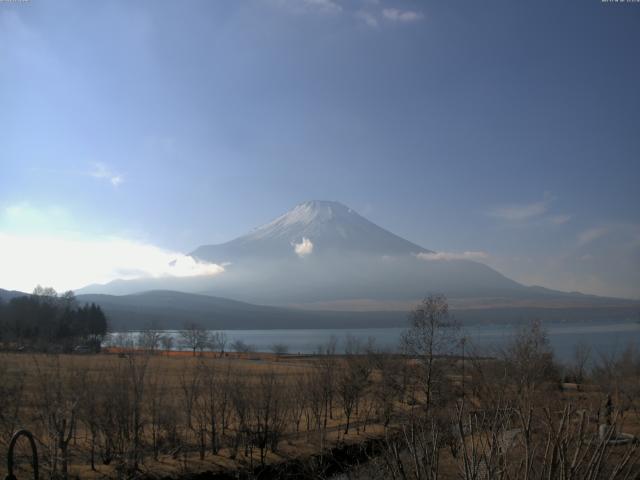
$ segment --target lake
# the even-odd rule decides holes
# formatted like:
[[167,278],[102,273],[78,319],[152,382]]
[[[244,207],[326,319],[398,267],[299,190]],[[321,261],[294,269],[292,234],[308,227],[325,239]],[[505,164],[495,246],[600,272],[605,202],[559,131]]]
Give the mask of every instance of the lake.
[[[252,346],[255,351],[269,351],[273,344],[285,344],[288,348],[289,353],[299,353],[306,354],[315,352],[319,345],[325,344],[333,337],[338,339],[338,352],[342,351],[347,336],[352,336],[365,341],[370,338],[375,339],[375,345],[386,350],[396,350],[404,328],[373,328],[369,329],[291,329],[269,330],[225,330],[229,343],[239,339]],[[583,343],[591,346],[592,356],[596,358],[601,354],[613,354],[622,352],[631,342],[640,348],[640,323],[633,321],[625,321],[607,322],[601,321],[576,323],[558,322],[548,322],[543,324],[557,358],[562,361],[571,359],[576,345]],[[483,354],[490,354],[492,348],[503,346],[512,338],[518,327],[515,325],[502,324],[498,325],[476,325],[463,327],[462,333],[467,340],[467,351],[475,350]],[[167,333],[178,338],[178,331],[170,330]]]

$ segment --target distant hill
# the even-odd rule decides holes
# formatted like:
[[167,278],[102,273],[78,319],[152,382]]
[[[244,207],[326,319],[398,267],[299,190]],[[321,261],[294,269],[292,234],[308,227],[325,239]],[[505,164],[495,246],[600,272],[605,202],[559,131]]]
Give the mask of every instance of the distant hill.
[[171,291],[152,291],[143,293],[121,296],[94,294],[77,295],[78,302],[93,302],[101,306],[107,315],[112,330],[138,329],[152,326],[164,329],[179,329],[189,322],[196,322],[210,329],[263,329],[286,328],[362,328],[405,325],[407,316],[407,312],[328,312],[300,310],[257,305],[216,297]]
[[27,295],[26,293],[17,291],[13,291],[5,290],[0,288],[0,300],[7,302],[16,297]]
[[[366,311],[335,310],[341,305],[332,305],[329,310],[284,308],[253,304],[212,296],[160,290],[120,296],[99,294],[77,294],[78,303],[95,303],[101,306],[107,317],[112,331],[136,330],[151,327],[162,329],[181,329],[185,323],[194,322],[211,329],[313,329],[326,328],[337,329],[360,328],[403,327],[407,325],[407,315],[413,305],[410,301],[395,305],[395,310],[371,310],[374,306],[368,305]],[[471,308],[463,302],[451,302],[451,309],[453,316],[464,323],[515,323],[538,319],[545,321],[560,321],[619,320],[636,318],[640,313],[640,301],[620,304],[604,303],[587,307],[557,305],[553,307],[542,308],[523,303],[517,306],[495,305],[496,300],[487,300],[487,304]],[[0,289],[0,298],[7,301],[18,296],[30,295],[26,293]]]
[[[122,296],[100,295],[78,295],[79,302],[94,302],[101,306],[109,319],[112,330],[125,330],[151,327],[166,329],[180,329],[187,322],[196,322],[210,329],[247,329],[364,328],[403,327],[407,325],[408,309],[393,311],[324,311],[283,308],[252,304],[215,297],[171,291],[152,291]],[[492,323],[521,322],[536,319],[574,321],[603,320],[616,320],[632,318],[640,312],[640,303],[624,306],[609,306],[582,308],[551,308],[521,307],[493,309],[489,308],[453,308],[452,313],[460,321],[468,323],[488,322]]]

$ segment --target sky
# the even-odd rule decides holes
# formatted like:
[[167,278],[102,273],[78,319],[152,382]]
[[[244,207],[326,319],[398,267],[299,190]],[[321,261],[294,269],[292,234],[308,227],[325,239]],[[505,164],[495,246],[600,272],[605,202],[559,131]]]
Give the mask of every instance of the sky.
[[[338,200],[394,233],[446,256],[478,251],[482,261],[517,281],[565,290],[640,299],[640,2],[538,1],[301,0],[81,2],[30,0],[0,3],[0,288],[32,289],[39,282],[63,289],[120,277],[217,273],[216,267],[193,264],[185,255],[200,245],[228,241],[310,199]],[[166,272],[167,258],[179,258],[179,268]]]

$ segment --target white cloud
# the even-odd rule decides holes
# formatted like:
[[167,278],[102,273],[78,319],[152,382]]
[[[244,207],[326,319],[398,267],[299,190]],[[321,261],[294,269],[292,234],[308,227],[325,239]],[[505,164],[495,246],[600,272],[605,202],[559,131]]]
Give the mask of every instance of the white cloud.
[[414,11],[406,10],[402,10],[394,8],[386,8],[388,9],[383,9],[382,13],[385,18],[392,21],[401,22],[412,22],[420,20],[425,16],[422,13]]
[[275,5],[295,13],[319,13],[324,14],[335,13],[339,13],[343,10],[342,6],[333,0],[272,0]]
[[489,215],[498,218],[509,221],[522,221],[537,217],[542,215],[548,211],[550,204],[555,198],[550,193],[546,192],[541,201],[525,204],[514,204],[497,207],[488,212]]
[[330,12],[337,12],[342,11],[342,7],[335,2],[331,0],[302,0],[302,3],[306,4],[310,8],[317,9],[321,11]]
[[416,255],[419,259],[427,261],[437,261],[442,260],[446,261],[453,260],[480,260],[488,258],[489,255],[485,252],[479,251],[466,251],[461,253],[445,252],[419,253]]
[[123,176],[110,170],[104,163],[99,162],[95,162],[92,164],[93,168],[89,173],[88,172],[89,176],[99,179],[104,179],[109,181],[114,187],[118,187],[124,180]]
[[313,248],[314,246],[310,239],[303,237],[301,242],[292,244],[294,248],[295,253],[301,258],[305,257],[313,252]]
[[608,232],[608,228],[604,227],[594,227],[596,228],[591,228],[584,231],[578,234],[578,245],[583,246],[588,244],[603,236]]
[[116,237],[89,239],[67,235],[32,235],[0,233],[0,288],[30,291],[38,284],[51,286],[60,291],[79,288],[94,283],[104,283],[117,279],[172,277],[185,277],[207,275],[216,275],[224,272],[224,267],[216,264],[198,262],[189,256],[152,245]]
[[570,221],[572,217],[570,216],[572,215],[564,214],[559,214],[551,216],[549,220],[554,224],[557,225],[561,225],[566,223]]
[[[378,21],[375,15],[372,13],[365,11],[359,11],[355,13],[355,17],[363,22],[367,25],[374,28],[378,26]],[[367,212],[362,212],[365,213]]]

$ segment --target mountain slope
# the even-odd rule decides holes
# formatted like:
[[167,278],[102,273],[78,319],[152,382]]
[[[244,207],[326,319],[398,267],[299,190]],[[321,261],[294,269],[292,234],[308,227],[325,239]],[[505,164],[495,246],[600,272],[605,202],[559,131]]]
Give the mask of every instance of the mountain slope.
[[326,201],[308,201],[300,204],[285,214],[245,235],[220,245],[202,245],[190,254],[197,260],[226,265],[221,275],[184,278],[163,278],[117,281],[104,285],[95,285],[81,289],[78,293],[105,293],[121,295],[151,290],[173,290],[217,296],[266,305],[294,305],[315,309],[338,303],[343,310],[351,302],[362,304],[408,304],[430,293],[443,293],[466,308],[493,306],[544,307],[564,305],[585,306],[599,304],[598,298],[572,293],[559,292],[538,287],[526,287],[508,278],[484,264],[475,261],[443,259],[429,255],[432,251],[402,238],[376,225],[341,203]]
[[[336,329],[394,327],[405,327],[407,323],[407,313],[412,304],[402,309],[391,311],[328,311],[304,310],[257,305],[216,297],[171,291],[151,291],[137,294],[121,296],[101,295],[78,295],[78,301],[82,303],[95,303],[101,306],[107,316],[112,331],[117,331],[146,328],[181,329],[185,323],[194,322],[211,329],[301,329],[332,328]],[[640,304],[629,302],[625,304],[605,304],[580,308],[542,308],[529,306],[493,309],[489,308],[460,308],[453,304],[452,315],[464,323],[491,322],[489,323],[528,321],[533,319],[575,321],[598,320],[625,320],[637,316],[640,311]]]
[[227,243],[201,246],[191,253],[197,260],[230,264],[225,273],[202,288],[203,292],[267,304],[303,303],[366,298],[385,300],[419,298],[429,292],[444,292],[451,296],[511,296],[523,287],[481,263],[465,260],[447,260],[423,261],[418,255],[434,252],[398,236],[376,225],[341,203],[326,201],[310,201],[302,203],[273,221]]
[[[415,305],[411,302],[402,302],[392,305],[396,309],[383,311],[370,308],[365,311],[324,310],[306,310],[258,305],[217,297],[162,290],[119,296],[96,294],[77,295],[78,303],[95,303],[101,306],[107,316],[111,331],[135,330],[151,327],[161,329],[180,329],[187,323],[195,322],[207,328],[231,330],[238,329],[306,329],[329,328],[337,329],[395,327],[405,327],[407,322],[407,311]],[[640,302],[621,302],[610,299],[598,298],[599,303],[587,306],[573,305],[558,305],[545,308],[526,303],[516,306],[496,308],[488,304],[474,309],[458,301],[451,302],[453,316],[466,324],[470,323],[487,322],[493,323],[526,321],[534,319],[571,321],[604,320],[612,321],[636,318],[640,311]],[[21,292],[9,292],[11,297],[29,295]],[[0,289],[0,298],[8,291]]]
[[430,251],[406,240],[374,224],[341,203],[326,201],[310,201],[299,204],[292,210],[247,234],[221,245],[208,245],[197,248],[191,255],[202,260],[218,263],[230,261],[265,259],[270,260],[292,258],[301,255],[296,253],[295,245],[302,245],[305,239],[311,242],[311,250],[307,255],[345,254],[394,255],[405,254],[430,253]]
[[101,306],[109,320],[110,328],[114,331],[146,328],[181,329],[185,323],[194,322],[211,329],[263,329],[286,328],[361,328],[391,326],[403,326],[406,322],[406,312],[329,312],[307,311],[258,305],[235,301],[223,298],[172,291],[150,291],[131,295],[117,296],[97,294],[78,295],[77,300],[82,303],[95,303]]
[[26,295],[28,294],[22,292],[5,290],[0,288],[0,301],[7,302],[14,298]]
[[[137,294],[121,296],[103,295],[80,295],[76,298],[82,303],[95,303],[101,306],[107,316],[112,331],[132,330],[146,328],[181,329],[185,323],[194,322],[211,329],[299,329],[332,328],[337,329],[393,327],[406,327],[408,309],[389,311],[325,311],[292,309],[252,304],[216,297],[171,291],[150,291]],[[593,306],[586,308],[551,308],[527,307],[491,309],[485,308],[470,309],[453,307],[452,313],[457,319],[466,323],[488,322],[492,323],[526,321],[534,319],[575,321],[598,320],[621,320],[633,318],[640,312],[640,304],[629,302],[629,304]]]

